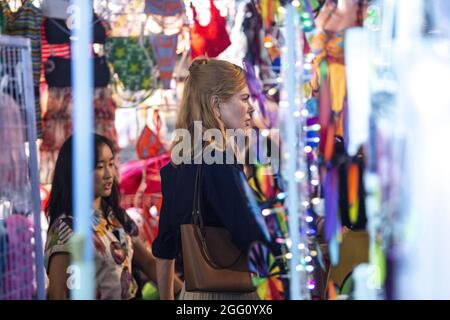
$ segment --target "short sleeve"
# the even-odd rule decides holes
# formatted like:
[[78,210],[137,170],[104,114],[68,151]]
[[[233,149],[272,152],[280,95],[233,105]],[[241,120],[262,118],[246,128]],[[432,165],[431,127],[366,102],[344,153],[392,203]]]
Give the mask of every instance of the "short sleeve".
[[65,215],[62,215],[56,220],[50,228],[48,232],[46,244],[45,249],[45,267],[48,273],[49,262],[51,258],[54,254],[60,253],[64,253],[71,254],[69,242],[73,235],[72,222],[72,218]]
[[238,167],[231,165],[212,165],[210,166],[205,166],[204,176],[205,186],[204,185],[207,204],[214,211],[221,223],[231,234],[232,240],[237,247],[246,252],[254,241],[260,241],[264,242],[264,237],[249,207],[248,200],[243,192],[239,177],[241,172]]
[[129,236],[134,238],[139,236],[139,228],[137,224],[135,222],[128,214],[124,209],[123,212],[124,225],[123,227],[125,231]]
[[174,212],[170,212],[169,205],[173,199],[170,199],[171,193],[167,191],[167,184],[168,177],[164,174],[164,170],[161,170],[162,205],[160,211],[160,216],[157,236],[152,245],[152,252],[155,257],[163,259],[175,259],[178,255],[180,251],[180,236],[179,223],[177,223],[178,217],[176,217]]

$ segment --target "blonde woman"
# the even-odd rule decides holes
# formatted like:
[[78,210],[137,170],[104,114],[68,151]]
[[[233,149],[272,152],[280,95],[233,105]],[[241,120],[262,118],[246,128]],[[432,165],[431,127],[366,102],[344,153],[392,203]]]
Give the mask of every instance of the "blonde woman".
[[[231,235],[233,243],[243,252],[247,252],[252,242],[264,239],[249,209],[239,184],[239,177],[244,167],[236,163],[227,164],[227,158],[235,161],[233,152],[224,152],[236,149],[230,148],[230,139],[225,138],[226,129],[250,129],[253,109],[249,102],[250,94],[247,86],[243,69],[226,61],[202,59],[193,60],[185,85],[176,127],[189,134],[190,139],[175,140],[172,150],[172,162],[161,170],[163,202],[161,209],[158,235],[153,244],[153,253],[157,259],[157,275],[161,299],[173,299],[173,284],[175,260],[181,252],[180,225],[192,223],[192,215],[195,178],[198,166],[192,160],[196,159],[209,148],[217,160],[223,159],[212,164],[200,156],[202,163],[201,193],[204,225],[225,228]],[[189,292],[183,288],[179,299],[257,299],[256,293]],[[195,131],[199,129],[204,138],[198,150],[193,146],[199,141],[194,141]],[[212,137],[207,135],[208,130],[220,135]],[[190,142],[190,146],[186,148],[186,142]],[[178,159],[181,154],[182,164]]]

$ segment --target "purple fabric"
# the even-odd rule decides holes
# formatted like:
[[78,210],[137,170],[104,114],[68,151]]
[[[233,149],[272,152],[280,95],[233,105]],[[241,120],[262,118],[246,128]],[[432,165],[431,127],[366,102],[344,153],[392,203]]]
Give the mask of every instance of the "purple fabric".
[[2,147],[2,153],[0,159],[0,189],[4,189],[8,188],[15,189],[24,187],[28,180],[28,165],[24,147],[25,137],[25,126],[19,105],[15,102],[13,98],[6,94],[0,93],[0,144]]
[[178,34],[171,35],[157,34],[153,34],[150,38],[152,47],[154,52],[156,62],[159,68],[160,74],[160,78],[163,84],[163,89],[170,89],[170,85],[172,78],[172,74],[174,70],[176,61],[176,52],[178,41]]
[[263,116],[266,120],[269,115],[268,121],[269,119],[269,127],[273,127],[272,126],[274,122],[273,115],[269,114],[268,116],[265,106],[265,96],[263,92],[263,88],[260,81],[256,77],[255,71],[253,65],[246,59],[244,59],[244,69],[248,87],[252,97],[256,99],[259,107]]
[[144,10],[145,14],[152,14],[164,16],[175,16],[183,13],[185,8],[183,0],[145,0],[145,8]]
[[314,125],[319,123],[319,117],[309,117],[308,119],[307,117],[306,124],[308,126]]
[[27,218],[18,214],[13,214],[6,219],[6,226],[8,234],[8,243],[6,271],[3,277],[3,300],[31,300],[33,295],[33,254],[32,233],[30,224]]
[[339,224],[338,219],[337,211],[338,207],[338,191],[337,174],[336,169],[332,168],[327,171],[325,179],[324,189],[325,211],[325,239],[330,242],[337,229]]

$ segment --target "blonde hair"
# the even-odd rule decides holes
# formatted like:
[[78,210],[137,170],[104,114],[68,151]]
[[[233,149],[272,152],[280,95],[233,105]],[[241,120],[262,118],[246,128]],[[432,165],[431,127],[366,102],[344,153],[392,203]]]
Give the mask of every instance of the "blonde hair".
[[[205,130],[212,129],[217,129],[221,131],[223,139],[227,138],[226,137],[224,125],[214,112],[213,97],[217,97],[219,101],[226,102],[234,95],[238,93],[247,86],[244,70],[240,67],[227,61],[202,58],[198,58],[194,60],[189,68],[189,74],[186,79],[179,111],[176,122],[176,129],[185,129],[189,131],[193,140],[194,134],[194,121],[201,121],[202,125],[202,135]],[[175,140],[172,145],[172,148],[177,145],[179,141]],[[224,139],[223,147],[226,142]],[[213,143],[211,141],[206,143]]]

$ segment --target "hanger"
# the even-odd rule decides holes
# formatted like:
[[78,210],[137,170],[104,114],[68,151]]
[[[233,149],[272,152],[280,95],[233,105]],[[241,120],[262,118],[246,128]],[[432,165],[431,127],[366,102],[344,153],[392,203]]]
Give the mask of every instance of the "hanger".
[[11,201],[6,198],[2,198],[4,197],[0,198],[0,220],[5,219],[12,215],[12,207],[13,209],[12,201]]
[[4,93],[9,81],[9,76],[8,74],[4,74],[1,79],[0,82],[0,93]]

